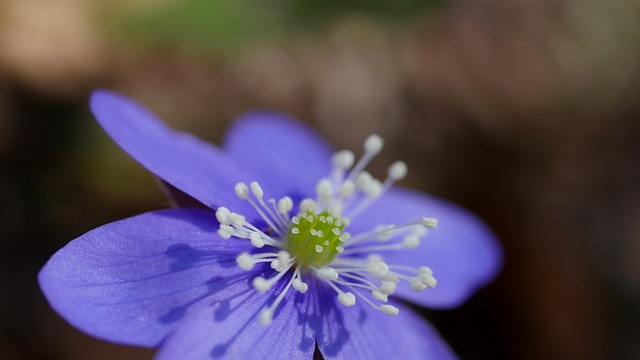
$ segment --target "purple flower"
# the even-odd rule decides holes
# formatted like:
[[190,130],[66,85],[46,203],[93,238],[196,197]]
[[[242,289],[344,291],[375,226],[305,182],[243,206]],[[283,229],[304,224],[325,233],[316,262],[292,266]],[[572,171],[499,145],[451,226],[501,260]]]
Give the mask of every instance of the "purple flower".
[[493,233],[476,216],[451,203],[410,190],[391,186],[406,175],[407,166],[399,161],[390,166],[386,180],[380,182],[363,169],[382,148],[383,140],[373,134],[364,143],[364,154],[357,160],[351,151],[332,152],[331,148],[309,128],[283,115],[271,112],[249,113],[236,121],[227,134],[222,149],[167,127],[146,108],[118,94],[99,89],[91,97],[91,107],[100,124],[125,151],[170,186],[177,198],[194,199],[205,206],[154,211],[102,226],[79,237],[52,256],[39,275],[40,286],[53,308],[74,326],[92,336],[117,343],[160,348],[158,359],[312,358],[316,346],[325,358],[402,359],[448,359],[456,357],[435,330],[397,298],[433,308],[454,308],[496,276],[503,258]]

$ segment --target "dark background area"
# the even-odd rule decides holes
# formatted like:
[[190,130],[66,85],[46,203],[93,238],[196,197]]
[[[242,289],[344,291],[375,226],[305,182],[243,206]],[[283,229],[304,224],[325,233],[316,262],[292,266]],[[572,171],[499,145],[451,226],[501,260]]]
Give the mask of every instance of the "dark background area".
[[312,125],[338,148],[359,149],[367,134],[377,132],[387,140],[386,149],[371,167],[381,177],[392,160],[403,159],[410,165],[409,177],[401,184],[456,201],[479,214],[498,233],[504,246],[506,262],[499,279],[457,310],[423,312],[464,359],[640,359],[640,4],[636,1],[557,0],[357,1],[164,0],[160,1],[0,0],[0,307],[0,359],[150,359],[154,351],[110,344],[88,337],[64,322],[47,304],[36,283],[37,273],[48,257],[72,239],[97,226],[138,213],[169,206],[153,177],[116,147],[93,120],[86,105],[91,88],[104,87],[120,91],[146,104],[173,126],[219,143],[226,126],[241,112],[259,107],[283,110]]

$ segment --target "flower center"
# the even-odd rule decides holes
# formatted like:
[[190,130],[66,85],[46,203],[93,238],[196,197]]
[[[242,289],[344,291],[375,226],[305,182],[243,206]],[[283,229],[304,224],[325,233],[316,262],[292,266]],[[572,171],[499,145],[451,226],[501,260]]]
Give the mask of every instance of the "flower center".
[[322,267],[332,262],[338,254],[344,251],[342,244],[347,237],[348,233],[343,233],[342,231],[345,225],[341,218],[332,216],[327,210],[317,215],[311,211],[302,211],[291,219],[292,224],[287,232],[286,241],[286,248],[293,257],[295,257],[298,265],[308,267]]
[[269,291],[277,283],[285,284],[274,301],[260,310],[259,319],[264,326],[270,324],[275,311],[291,287],[301,293],[306,293],[310,286],[303,280],[310,276],[314,277],[330,288],[336,293],[338,302],[346,307],[355,306],[357,297],[368,305],[388,315],[397,315],[399,309],[388,303],[388,296],[393,294],[401,281],[407,282],[413,291],[420,292],[435,287],[437,282],[430,268],[424,266],[416,267],[405,264],[388,264],[382,256],[388,252],[410,250],[420,246],[420,238],[426,235],[427,229],[434,229],[437,225],[437,219],[424,217],[401,224],[382,224],[368,231],[358,233],[353,236],[344,230],[354,218],[366,211],[369,207],[407,174],[407,165],[400,161],[389,166],[387,178],[381,182],[364,170],[369,161],[382,149],[383,140],[375,134],[365,140],[363,156],[354,164],[354,154],[347,150],[336,152],[332,158],[333,169],[328,177],[319,180],[316,187],[316,199],[306,198],[299,203],[299,212],[294,217],[290,215],[294,205],[293,200],[286,195],[278,201],[271,199],[265,201],[263,188],[256,182],[235,184],[235,193],[239,199],[248,201],[267,226],[267,230],[259,228],[247,221],[245,217],[224,207],[218,207],[216,217],[220,224],[218,235],[225,240],[232,237],[250,240],[254,247],[263,250],[240,253],[236,259],[238,267],[249,272],[258,264],[268,264],[273,271],[253,277],[252,286],[259,292]]

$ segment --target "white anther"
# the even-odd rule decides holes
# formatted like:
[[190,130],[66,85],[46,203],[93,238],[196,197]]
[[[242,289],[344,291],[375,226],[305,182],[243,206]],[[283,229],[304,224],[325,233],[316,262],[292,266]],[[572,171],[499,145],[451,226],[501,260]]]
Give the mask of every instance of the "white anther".
[[331,230],[334,235],[339,236],[341,234],[341,230],[337,227],[333,227],[335,228],[331,228],[333,229]]
[[403,244],[405,248],[409,249],[413,249],[419,246],[420,244],[420,239],[417,235],[412,234],[405,236],[403,239]]
[[236,184],[234,189],[236,195],[239,199],[243,200],[247,199],[249,193],[249,189],[245,183],[240,182]]
[[255,181],[254,181],[250,183],[250,187],[252,192],[255,197],[259,199],[263,198],[264,194],[263,190],[259,184]]
[[295,234],[299,234],[300,232],[299,228],[295,227],[294,226],[291,230],[291,233]]
[[222,224],[217,232],[220,237],[226,240],[227,239],[229,239],[233,234],[234,229],[230,225],[224,224]]
[[245,252],[242,252],[236,259],[236,261],[239,267],[244,270],[248,271],[252,269],[254,265],[254,262],[249,253]]
[[280,250],[278,253],[278,260],[280,260],[282,264],[287,264],[290,262],[291,258],[290,253],[284,250]]
[[270,282],[263,277],[259,276],[258,276],[253,279],[252,283],[255,289],[260,292],[264,292],[270,289],[272,285]]
[[254,233],[249,234],[249,238],[253,246],[257,248],[262,248],[265,244],[264,240],[262,239],[260,234],[256,232],[252,232]]
[[308,285],[300,280],[301,279],[297,278],[293,280],[292,286],[299,292],[304,294],[308,289]]
[[393,281],[389,280],[382,280],[379,289],[379,291],[386,294],[393,294],[396,289],[397,285],[397,283]]
[[273,320],[273,310],[269,308],[262,309],[259,315],[259,321],[263,326],[267,326],[271,324]]
[[355,189],[355,185],[353,181],[349,180],[348,180],[343,183],[342,184],[339,189],[339,197],[341,198],[345,198],[350,196],[354,193]]
[[291,222],[296,225],[299,225],[300,222],[300,218],[296,216],[295,216],[291,218]]
[[433,229],[437,228],[438,220],[435,218],[431,218],[423,217],[422,220],[422,224],[424,227]]
[[380,195],[383,189],[383,185],[380,181],[376,179],[372,179],[363,190],[366,195],[371,198],[372,198],[376,197]]
[[227,217],[228,222],[233,225],[237,227],[242,227],[245,221],[245,217],[236,213],[231,212]]
[[399,311],[400,310],[396,307],[391,305],[386,304],[380,306],[379,310],[385,314],[393,316],[398,315]]
[[332,184],[330,180],[326,178],[323,178],[317,183],[316,188],[316,193],[317,195],[322,201],[327,202],[331,199],[332,195]]
[[364,147],[365,152],[375,154],[379,153],[382,149],[384,144],[384,140],[379,136],[375,134],[372,134],[365,140]]
[[282,264],[281,260],[275,259],[271,261],[270,266],[273,269],[279,272],[282,272],[286,267],[286,265]]
[[371,174],[366,171],[362,171],[358,176],[356,183],[356,184],[358,188],[359,189],[363,190],[369,187],[369,185],[373,180],[373,178]]
[[423,266],[419,268],[417,273],[419,277],[420,276],[432,276],[433,274],[433,272],[431,268],[424,266]]
[[293,202],[291,198],[287,196],[285,196],[278,201],[278,211],[283,215],[287,216],[292,209],[293,207]]
[[338,253],[342,253],[344,251],[344,247],[342,246],[336,246],[336,249],[335,249]]
[[316,272],[319,277],[323,279],[329,280],[333,280],[334,281],[338,279],[339,275],[337,271],[333,268],[328,267],[319,268]]
[[353,153],[349,150],[342,150],[333,154],[332,159],[332,163],[334,167],[344,170],[349,169],[353,165],[355,157]]
[[308,212],[313,213],[316,211],[317,205],[315,201],[311,199],[307,198],[305,198],[300,202],[299,209],[302,212]]
[[396,285],[399,284],[400,280],[398,276],[396,274],[390,273],[383,278],[383,285],[385,281],[386,282],[392,282],[396,284]]
[[324,249],[323,246],[319,245],[316,245],[315,247],[315,251],[319,253],[321,253],[323,250]]
[[[324,236],[324,232],[321,230],[317,230],[317,234],[316,235],[321,238]],[[328,243],[329,242],[325,241],[324,245],[328,245]]]
[[420,278],[421,282],[427,286],[425,287],[431,288],[435,288],[437,285],[437,281],[435,277],[431,276],[424,276]]
[[419,225],[415,225],[411,227],[411,233],[417,236],[423,236],[427,233],[427,229],[423,226]]
[[408,171],[408,168],[406,164],[402,161],[396,161],[389,167],[388,171],[388,175],[392,180],[397,181],[403,180]]
[[388,297],[387,294],[377,289],[373,289],[375,290],[372,290],[372,296],[376,299],[383,302],[387,302],[388,301]]
[[423,283],[421,279],[417,278],[414,278],[410,283],[410,285],[411,289],[417,292],[419,292],[424,291],[427,287],[427,285]]
[[353,293],[349,292],[345,292],[338,295],[338,299],[340,303],[346,307],[349,307],[355,305],[356,301],[355,295]]
[[386,276],[389,270],[388,266],[385,262],[377,260],[373,260],[375,261],[369,261],[366,267],[366,270],[370,273],[375,276],[382,277]]
[[217,219],[220,224],[228,224],[228,217],[231,212],[230,211],[230,210],[225,207],[219,207],[216,212],[215,214]]

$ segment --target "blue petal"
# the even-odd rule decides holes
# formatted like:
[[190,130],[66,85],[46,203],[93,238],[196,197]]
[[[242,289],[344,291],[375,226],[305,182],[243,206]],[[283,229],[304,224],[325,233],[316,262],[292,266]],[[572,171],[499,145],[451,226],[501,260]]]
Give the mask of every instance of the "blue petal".
[[313,196],[316,183],[320,178],[328,176],[331,170],[330,158],[333,150],[320,136],[307,126],[283,114],[264,111],[248,113],[236,120],[227,132],[223,146],[233,158],[248,168],[257,176],[256,180],[261,183],[267,195],[277,199],[284,195],[288,195],[294,198]]
[[503,257],[502,249],[495,235],[478,217],[466,210],[449,202],[406,189],[394,188],[382,197],[370,208],[351,223],[349,232],[364,231],[380,224],[401,224],[424,216],[438,218],[438,229],[431,230],[418,248],[411,250],[383,253],[385,260],[390,264],[402,264],[416,267],[423,266],[431,267],[438,282],[436,287],[420,293],[414,292],[404,283],[398,288],[396,295],[419,304],[436,308],[450,308],[458,306],[465,301],[478,289],[494,279],[501,268]]
[[282,281],[279,289],[272,293],[260,294],[252,289],[238,294],[223,301],[214,303],[188,319],[180,330],[168,338],[157,355],[157,359],[298,359],[312,359],[315,347],[313,338],[310,334],[308,322],[304,321],[304,313],[302,309],[306,308],[307,297],[290,289],[275,313],[272,323],[267,328],[260,323],[257,317],[263,307],[273,301],[286,282]]
[[191,135],[174,131],[159,120],[151,111],[132,100],[121,95],[105,90],[97,90],[92,94],[90,105],[95,117],[115,142],[131,156],[156,175],[182,191],[210,207],[222,205],[232,208],[236,211],[246,211],[251,208],[243,201],[238,200],[233,191],[235,183],[252,177],[225,154],[214,146],[202,141]]
[[216,236],[217,225],[212,211],[177,209],[147,213],[100,227],[76,239],[52,256],[39,275],[40,286],[51,305],[60,315],[76,327],[93,336],[114,342],[152,347],[157,345],[189,315],[215,301],[248,289],[249,273],[240,270],[235,263],[236,254],[251,248],[249,242],[238,240],[223,240]]
[[339,349],[335,349],[335,343],[326,341],[327,335],[318,339],[318,346],[325,359],[374,359],[387,360],[391,359],[406,360],[440,360],[457,359],[457,357],[436,331],[418,315],[407,307],[397,304],[393,304],[401,310],[397,316],[389,316],[373,308],[363,302],[359,302],[355,307],[339,309],[342,314],[340,322],[325,322],[326,330],[323,334],[338,334],[345,339]]

